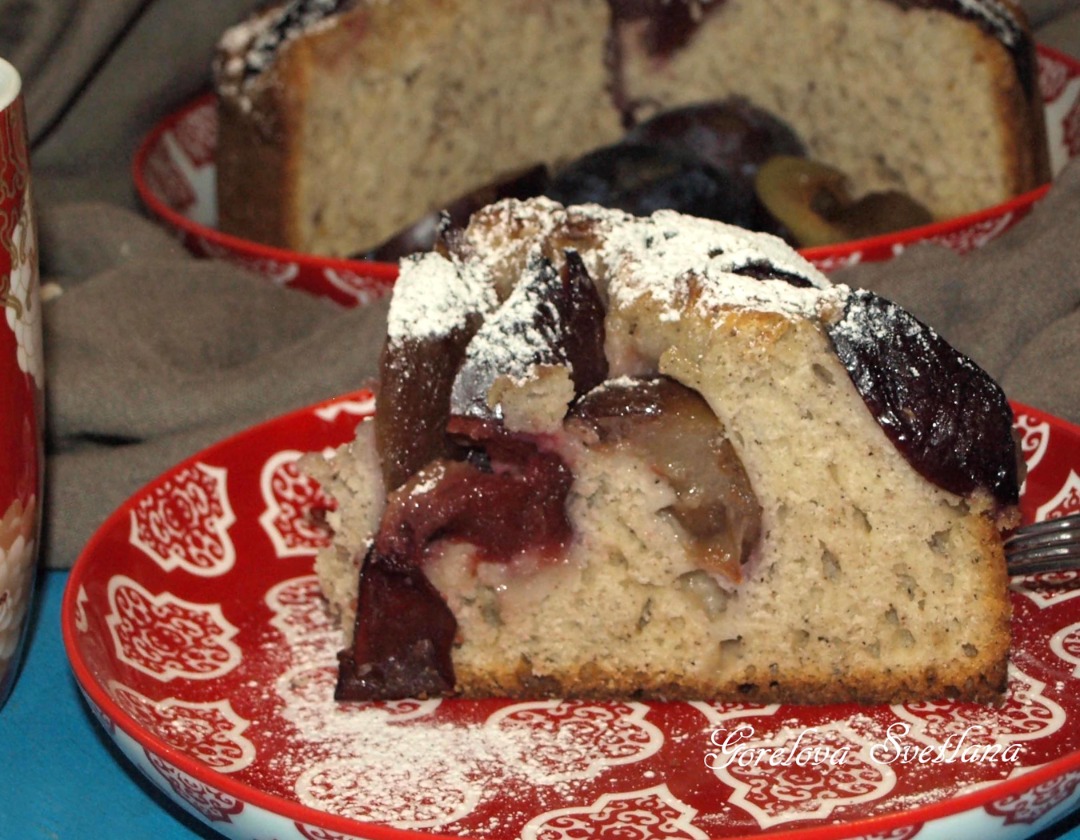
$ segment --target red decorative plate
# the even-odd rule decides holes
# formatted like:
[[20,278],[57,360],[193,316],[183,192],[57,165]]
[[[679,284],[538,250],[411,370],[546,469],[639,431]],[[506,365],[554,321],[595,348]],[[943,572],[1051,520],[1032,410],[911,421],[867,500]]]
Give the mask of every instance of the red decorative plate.
[[[198,254],[233,260],[277,283],[331,298],[344,306],[360,305],[387,292],[398,272],[394,264],[326,258],[269,247],[218,231],[215,191],[216,103],[212,95],[204,95],[163,120],[146,137],[134,158],[133,175],[137,192],[148,209],[179,234],[188,247]],[[963,253],[990,242],[1025,216],[1049,188],[1043,186],[1006,203],[954,219],[888,235],[831,246],[806,249],[802,252],[822,270],[829,271],[861,262],[888,260],[916,242],[933,241]],[[1045,102],[1052,171],[1056,173],[1072,158],[1080,155],[1080,62],[1065,54],[1040,45],[1038,52],[1039,81]]]
[[[227,837],[268,840],[453,836],[555,840],[584,837],[731,838],[770,834],[816,838],[1012,838],[1028,836],[1078,806],[1080,797],[1080,574],[1042,575],[1016,582],[1010,693],[1003,708],[953,703],[811,707],[686,703],[431,700],[338,706],[331,700],[339,636],[324,614],[312,572],[312,554],[328,535],[305,524],[303,513],[321,492],[293,466],[299,453],[339,445],[374,407],[370,392],[357,392],[277,419],[212,447],[177,466],[135,495],[109,518],[76,562],[65,593],[62,616],[65,642],[78,682],[101,723],[131,761],[171,798]],[[1030,472],[1022,502],[1027,520],[1053,517],[1080,508],[1080,428],[1019,405],[1017,423]]]

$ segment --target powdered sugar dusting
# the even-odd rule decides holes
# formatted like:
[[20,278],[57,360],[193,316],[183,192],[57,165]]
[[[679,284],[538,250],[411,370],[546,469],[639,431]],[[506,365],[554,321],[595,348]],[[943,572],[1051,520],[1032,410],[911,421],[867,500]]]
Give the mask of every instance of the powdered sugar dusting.
[[215,77],[219,93],[234,100],[242,110],[249,111],[252,106],[249,90],[251,82],[272,66],[282,46],[300,35],[316,31],[323,26],[330,25],[341,4],[341,0],[294,0],[282,6],[258,12],[225,31],[219,40],[217,56],[215,60]]
[[518,283],[504,303],[483,325],[468,345],[465,361],[454,383],[451,399],[451,411],[456,414],[488,413],[485,398],[491,385],[497,376],[505,376],[518,383],[524,383],[534,376],[538,364],[570,366],[560,339],[563,327],[560,313],[554,302],[543,294],[543,284],[538,267],[532,278]]
[[1007,46],[1013,47],[1019,42],[1021,35],[1021,25],[1013,11],[997,0],[955,0],[957,7],[965,14],[979,22],[983,27]]
[[835,285],[779,238],[712,221],[662,210],[645,219],[595,205],[566,208],[546,198],[501,201],[478,213],[457,243],[452,259],[431,253],[405,262],[390,306],[390,339],[445,335],[473,312],[489,316],[467,345],[465,361],[452,387],[451,410],[458,415],[489,415],[488,391],[498,376],[523,385],[534,378],[541,366],[569,366],[562,347],[560,313],[544,293],[541,272],[561,257],[561,249],[575,249],[607,304],[609,318],[646,296],[659,305],[661,321],[675,321],[692,311],[707,319],[730,308],[763,311],[794,318],[832,318],[850,294],[848,286]]
[[287,795],[310,807],[336,816],[412,829],[437,829],[453,834],[507,836],[537,808],[519,801],[540,791],[558,803],[574,798],[574,792],[602,778],[614,766],[645,760],[658,750],[665,739],[658,728],[644,719],[648,708],[641,704],[599,704],[557,700],[522,703],[406,699],[374,703],[338,703],[333,699],[340,634],[320,609],[315,577],[301,577],[280,584],[266,599],[280,615],[273,623],[285,636],[269,635],[263,653],[279,677],[263,688],[279,709],[274,717],[290,730],[273,736],[288,743],[269,762],[275,777],[288,783]]
[[493,285],[479,266],[467,266],[434,253],[428,253],[403,261],[388,314],[388,337],[392,341],[408,337],[424,339],[446,337],[456,328],[464,327],[468,316],[477,314],[485,315],[496,307],[497,301]]
[[[693,280],[699,292],[694,305],[705,315],[720,308],[741,308],[761,310],[796,317],[819,317],[825,305],[839,302],[849,293],[846,286],[830,284],[826,277],[778,238],[717,222],[680,215],[672,211],[660,211],[645,219],[613,226],[604,245],[604,259],[613,267],[608,295],[617,305],[626,306],[645,294],[666,306],[665,319],[677,319],[688,296],[688,284]],[[787,279],[760,279],[739,272],[762,263],[788,277],[805,282],[805,286],[795,285]]]
[[[507,200],[487,209],[469,228],[467,257],[495,273],[523,249],[536,250],[543,243],[557,242],[563,232],[591,228],[596,246],[578,248],[589,270],[614,306],[628,306],[644,294],[665,306],[665,319],[680,318],[691,281],[697,286],[696,305],[704,315],[719,308],[745,308],[778,313],[791,317],[819,317],[842,302],[850,291],[845,285],[833,285],[824,275],[779,238],[711,220],[700,219],[665,210],[644,219],[592,204],[567,208],[546,199]],[[764,280],[739,271],[764,264],[777,274]]]
[[255,80],[272,67],[284,46],[302,36],[310,35],[336,25],[340,14],[355,7],[361,2],[366,6],[387,3],[391,0],[291,0],[255,12],[247,19],[227,29],[218,42],[218,54],[215,61],[215,75],[219,93],[232,99],[244,111],[251,111],[250,89]]
[[[466,234],[470,256],[493,267],[505,260],[509,252],[521,246],[521,241],[538,242],[549,238],[561,223],[565,222],[566,216],[561,205],[543,196],[525,200],[508,199],[490,206],[483,211],[484,224],[470,226]],[[607,211],[614,214],[619,211]]]
[[[678,822],[684,829],[669,836],[703,837],[706,826],[723,835],[805,819],[817,822],[884,815],[945,800],[977,784],[993,783],[1043,760],[1034,746],[1060,734],[1066,717],[1040,680],[1010,666],[1010,689],[1003,708],[939,702],[898,706],[805,708],[732,704],[412,699],[344,705],[332,700],[340,635],[320,608],[315,578],[307,576],[281,582],[266,597],[277,616],[261,651],[272,680],[251,682],[251,689],[261,688],[276,710],[248,731],[264,756],[265,740],[287,743],[265,764],[274,781],[287,785],[281,794],[318,811],[367,823],[471,837],[510,838],[529,834],[529,826],[578,827],[581,836],[597,836],[618,825],[647,837],[658,818]],[[692,778],[716,793],[702,811],[687,805],[685,780]],[[790,773],[798,771],[800,797],[790,798]],[[256,730],[274,727],[270,740]]]
[[439,701],[412,701],[366,706],[339,706],[328,693],[310,703],[289,705],[284,714],[297,724],[314,756],[325,749],[329,758],[313,761],[297,775],[296,791],[301,803],[358,820],[384,823],[403,828],[434,828],[461,820],[512,779],[530,784],[528,763],[521,761],[536,744],[535,734],[523,729],[503,729],[478,723],[446,722],[437,717]]

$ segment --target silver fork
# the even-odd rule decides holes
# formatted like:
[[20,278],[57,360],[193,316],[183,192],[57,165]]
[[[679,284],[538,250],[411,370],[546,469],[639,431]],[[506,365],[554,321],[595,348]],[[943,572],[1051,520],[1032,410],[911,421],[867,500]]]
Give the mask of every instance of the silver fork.
[[1044,572],[1080,570],[1080,514],[1071,514],[1021,527],[1015,530],[1004,542],[1007,566],[1010,576],[1018,576]]

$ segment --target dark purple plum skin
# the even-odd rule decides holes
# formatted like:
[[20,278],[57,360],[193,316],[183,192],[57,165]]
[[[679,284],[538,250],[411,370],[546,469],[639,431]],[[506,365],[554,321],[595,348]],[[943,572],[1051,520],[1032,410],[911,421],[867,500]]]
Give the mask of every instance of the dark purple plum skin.
[[805,147],[793,130],[778,118],[756,107],[740,96],[725,100],[691,105],[662,112],[633,128],[627,135],[626,142],[638,142],[685,149],[719,169],[730,172],[751,188],[757,169],[770,157],[780,155],[805,157]]
[[1018,503],[1021,471],[1013,428],[1013,413],[1003,390],[984,370],[904,309],[869,291],[856,291],[851,294],[841,319],[827,329],[835,350],[864,402],[892,442],[919,473],[938,486],[957,495],[968,496],[980,489],[987,491],[1001,507]]
[[758,169],[772,156],[806,157],[805,146],[793,129],[777,117],[755,106],[744,98],[734,96],[723,100],[694,104],[661,112],[630,130],[624,141],[631,143],[643,143],[688,152],[728,175],[734,189],[749,197],[750,209],[741,226],[782,236],[786,232],[758,200],[755,190],[755,179]]
[[[339,655],[339,675],[335,699],[356,701],[444,695],[453,691],[456,680],[451,655],[458,624],[449,607],[424,573],[423,560],[427,545],[437,539],[459,539],[474,545],[487,561],[504,561],[528,548],[556,557],[572,534],[564,505],[573,475],[557,455],[539,450],[532,442],[507,434],[498,422],[457,418],[449,423],[449,432],[461,438],[462,445],[476,447],[485,457],[462,460],[438,459],[389,496],[379,530],[361,565],[353,646]],[[431,477],[437,479],[434,488],[413,492]]]
[[566,206],[593,203],[646,217],[657,210],[668,209],[695,216],[746,226],[753,221],[753,193],[738,188],[730,175],[689,152],[653,144],[623,142],[595,150],[572,162],[555,174],[545,191],[546,196]]
[[[579,253],[572,249],[566,249],[562,267],[557,267],[548,257],[542,256],[530,263],[520,283],[538,304],[531,316],[530,333],[544,338],[530,348],[532,355],[520,362],[530,365],[565,365],[569,367],[576,395],[580,396],[607,378],[608,366],[604,351],[605,331],[604,323],[605,311],[598,291]],[[495,417],[495,412],[487,403],[488,390],[500,372],[481,360],[466,359],[457,375],[468,409],[457,408],[474,417]],[[507,342],[525,324],[503,323]]]

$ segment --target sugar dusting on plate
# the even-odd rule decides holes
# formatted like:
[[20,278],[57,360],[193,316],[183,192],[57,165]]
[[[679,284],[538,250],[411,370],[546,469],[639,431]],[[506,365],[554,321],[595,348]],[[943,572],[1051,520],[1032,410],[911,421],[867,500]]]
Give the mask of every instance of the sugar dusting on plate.
[[[854,813],[884,815],[949,799],[976,785],[1003,780],[1016,772],[1015,762],[952,763],[946,775],[932,760],[897,759],[896,749],[925,750],[929,759],[963,736],[970,745],[1012,744],[1023,759],[1027,739],[1052,732],[1056,706],[1022,670],[1011,668],[1009,697],[1003,707],[940,703],[809,709],[731,704],[431,699],[339,704],[333,698],[340,633],[323,609],[314,575],[283,581],[266,597],[277,613],[266,630],[251,673],[269,675],[248,684],[259,708],[276,710],[256,717],[246,733],[262,755],[257,786],[321,812],[365,823],[480,838],[508,838],[559,826],[553,837],[572,824],[589,831],[611,816],[602,803],[622,801],[634,820],[668,815],[687,838],[704,829],[724,834],[745,827],[750,816],[773,821],[844,819]],[[755,764],[733,757],[725,768],[706,769],[706,754],[718,750],[712,732],[752,726],[753,738],[738,742],[741,749],[770,751],[766,760]],[[797,770],[806,795],[789,800],[780,795],[788,774]],[[696,789],[710,803],[701,809],[680,799]],[[799,766],[784,750],[820,750]],[[774,755],[791,766],[769,767]]]
[[[601,776],[609,767],[595,752],[617,753],[632,731],[619,722],[618,708],[608,714],[590,709],[588,717],[576,716],[574,705],[554,701],[515,707],[515,714],[499,714],[500,703],[477,701],[406,700],[371,703],[337,703],[333,697],[336,674],[336,653],[342,643],[340,633],[322,609],[314,576],[286,582],[289,598],[271,597],[267,599],[294,605],[292,614],[276,621],[260,651],[267,672],[280,674],[275,681],[260,685],[264,702],[281,706],[276,716],[256,722],[255,729],[264,728],[276,784],[287,785],[283,794],[317,810],[363,822],[375,822],[408,829],[437,828],[455,834],[455,824],[468,817],[468,836],[505,835],[505,826],[528,819],[508,790],[542,790],[559,800]],[[455,704],[448,715],[447,701]]]

